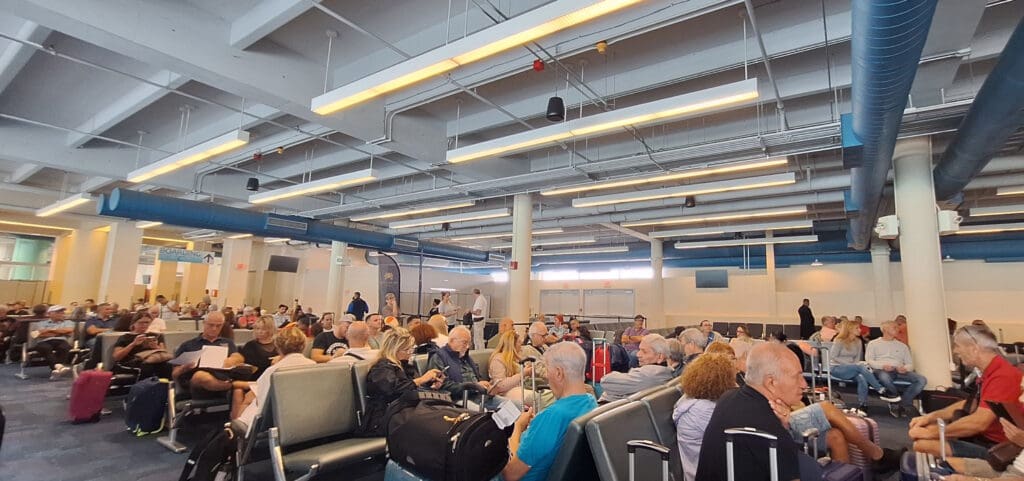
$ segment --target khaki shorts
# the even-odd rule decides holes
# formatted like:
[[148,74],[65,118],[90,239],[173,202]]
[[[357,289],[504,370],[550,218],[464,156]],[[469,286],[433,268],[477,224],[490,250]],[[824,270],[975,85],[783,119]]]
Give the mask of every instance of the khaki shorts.
[[999,472],[993,469],[986,460],[980,459],[963,458],[964,470],[963,475],[987,478],[1007,478],[1024,477],[1023,473],[1011,465],[1004,472]]

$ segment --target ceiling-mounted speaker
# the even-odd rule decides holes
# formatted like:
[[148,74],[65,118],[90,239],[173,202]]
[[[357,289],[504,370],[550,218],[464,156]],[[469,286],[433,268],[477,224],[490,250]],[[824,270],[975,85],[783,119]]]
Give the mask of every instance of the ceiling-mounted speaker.
[[685,204],[683,205],[687,208],[691,208],[695,207],[696,203],[695,197],[693,196],[686,196],[684,200]]
[[250,177],[247,181],[246,186],[246,190],[251,191],[258,191],[260,186],[258,178],[254,177]]
[[549,121],[558,122],[565,120],[565,107],[563,99],[557,96],[553,96],[548,101],[546,113],[546,117]]

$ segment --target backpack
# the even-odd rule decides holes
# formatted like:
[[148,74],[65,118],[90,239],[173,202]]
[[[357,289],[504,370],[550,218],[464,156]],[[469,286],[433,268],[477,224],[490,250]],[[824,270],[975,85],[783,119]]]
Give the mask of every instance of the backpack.
[[630,370],[630,362],[629,357],[624,347],[619,344],[607,344],[607,348],[610,354],[610,361],[611,371],[626,373]]
[[213,432],[199,443],[190,453],[178,481],[228,481],[233,480],[236,472],[236,444],[233,433],[230,428],[224,427]]
[[124,402],[125,412],[125,422],[128,430],[137,436],[142,436],[163,431],[166,416],[168,395],[168,381],[153,377],[138,381],[132,386]]

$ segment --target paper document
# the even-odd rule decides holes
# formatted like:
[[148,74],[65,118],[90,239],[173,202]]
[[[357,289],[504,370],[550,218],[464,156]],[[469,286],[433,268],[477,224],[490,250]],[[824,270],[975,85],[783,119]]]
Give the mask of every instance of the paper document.
[[185,352],[176,358],[168,362],[173,365],[184,365],[197,364],[200,358],[201,351],[188,351],[190,352]]
[[197,366],[200,368],[209,368],[222,369],[228,356],[228,348],[225,346],[204,346],[201,351],[201,357]]
[[521,414],[521,412],[514,403],[506,399],[500,406],[498,410],[492,414],[492,420],[495,422],[499,429],[503,429],[514,424]]

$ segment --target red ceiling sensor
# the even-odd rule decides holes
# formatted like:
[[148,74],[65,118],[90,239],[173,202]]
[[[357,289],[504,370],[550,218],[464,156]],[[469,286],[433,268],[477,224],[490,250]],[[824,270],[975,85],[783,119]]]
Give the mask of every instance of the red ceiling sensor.
[[533,63],[533,70],[537,72],[541,72],[545,69],[545,65],[543,61],[539,59],[535,59]]

